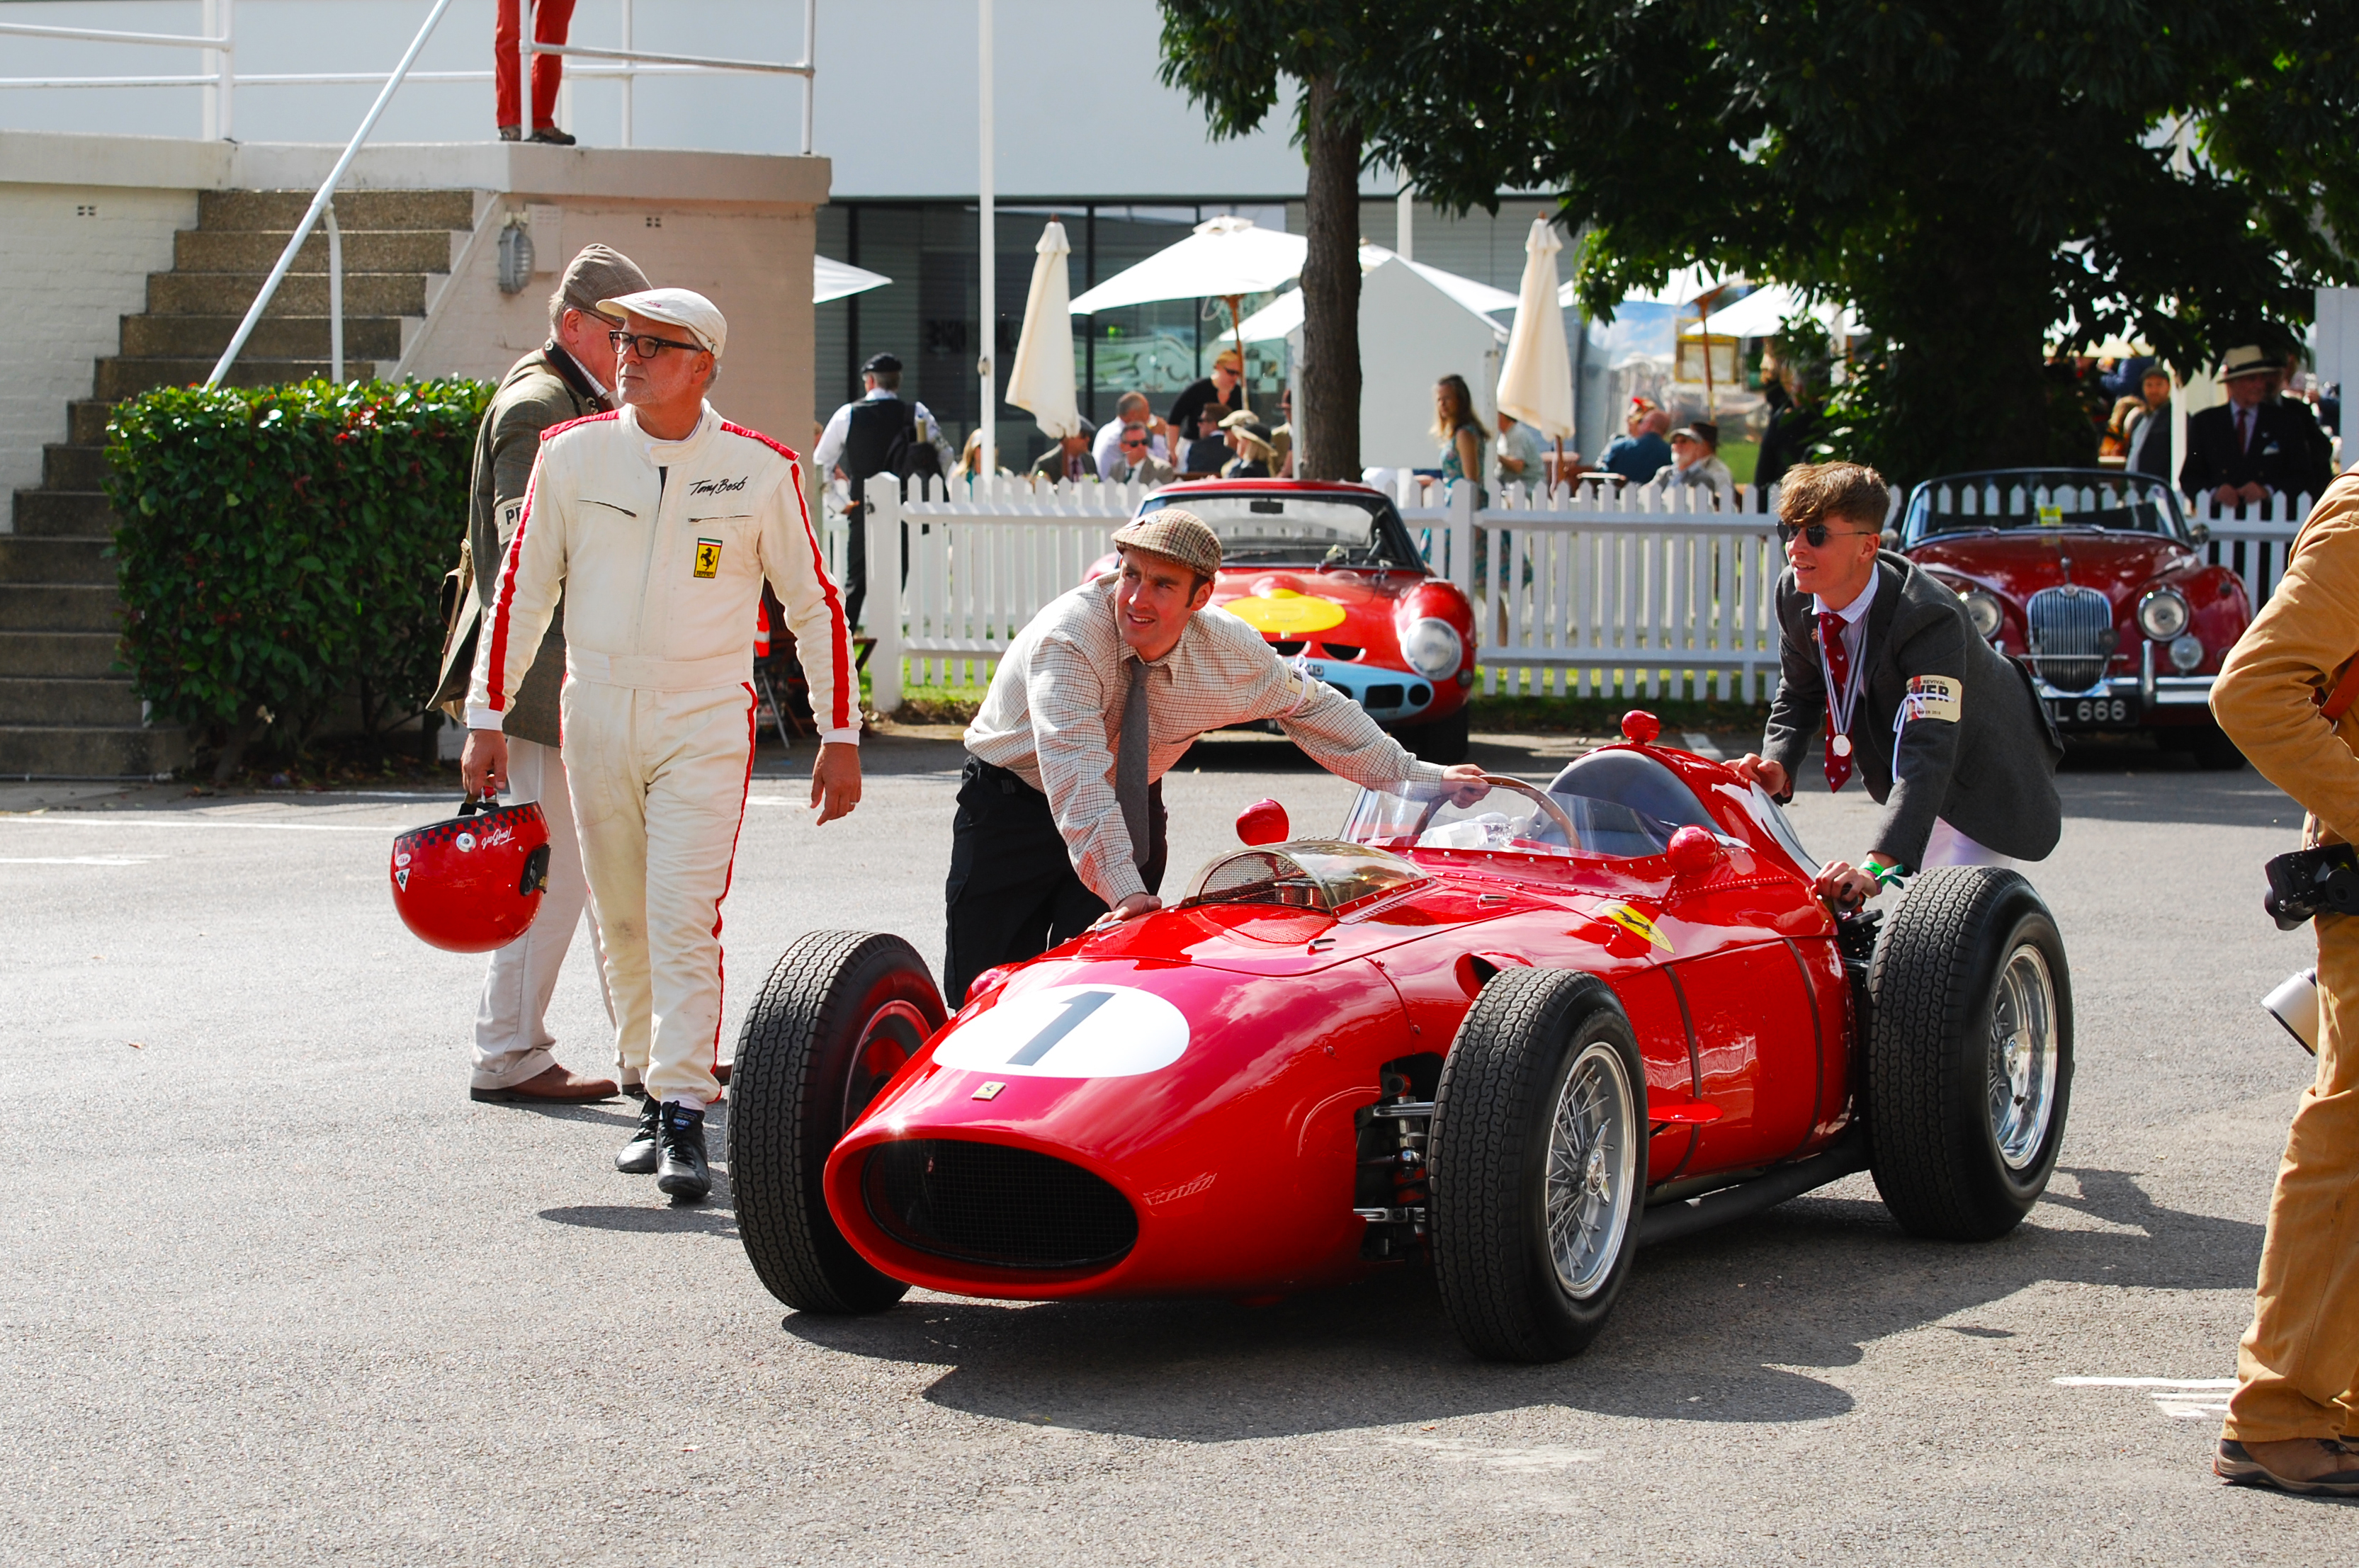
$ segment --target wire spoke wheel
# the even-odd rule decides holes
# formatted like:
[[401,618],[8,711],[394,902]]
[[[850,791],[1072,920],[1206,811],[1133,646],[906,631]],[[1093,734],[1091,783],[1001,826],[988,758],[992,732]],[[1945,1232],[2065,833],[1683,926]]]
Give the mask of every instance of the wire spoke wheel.
[[2059,1054],[2055,990],[2047,962],[2037,946],[2024,943],[2011,953],[1997,987],[1991,1013],[1988,1088],[1989,1123],[2001,1157],[2013,1171],[2023,1171],[2036,1160],[2045,1141],[2054,1105]]
[[1618,1254],[1634,1198],[1636,1141],[1629,1083],[1619,1054],[1609,1043],[1594,1042],[1585,1047],[1566,1076],[1552,1119],[1548,1149],[1545,1202],[1549,1249],[1560,1285],[1576,1301],[1596,1293]]

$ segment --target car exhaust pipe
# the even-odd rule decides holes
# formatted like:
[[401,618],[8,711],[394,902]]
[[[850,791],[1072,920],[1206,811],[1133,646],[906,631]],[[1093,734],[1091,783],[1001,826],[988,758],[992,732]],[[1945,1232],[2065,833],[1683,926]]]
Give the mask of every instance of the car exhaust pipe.
[[1646,1210],[1638,1228],[1640,1247],[1677,1239],[1732,1220],[1751,1216],[1868,1167],[1866,1139],[1854,1131],[1812,1158],[1773,1170],[1748,1182],[1690,1200],[1668,1202]]

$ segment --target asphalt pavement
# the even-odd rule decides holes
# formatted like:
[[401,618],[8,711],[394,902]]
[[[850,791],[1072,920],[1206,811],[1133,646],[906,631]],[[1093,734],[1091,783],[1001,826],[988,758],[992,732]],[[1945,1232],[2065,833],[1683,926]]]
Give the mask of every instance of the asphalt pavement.
[[[9,1161],[0,1281],[0,1562],[75,1563],[2310,1563],[2348,1555],[2353,1508],[2221,1487],[2205,1465],[2249,1298],[2272,1172],[2310,1062],[2255,1005],[2310,949],[2260,914],[2259,861],[2292,843],[2299,813],[2258,777],[2125,751],[2071,763],[2063,846],[2031,874],[2057,912],[2071,957],[2080,1061],[2060,1173],[2026,1225],[1995,1245],[1927,1245],[1899,1234],[1863,1175],[1724,1230],[1647,1250],[1609,1327],[1582,1357],[1538,1368],[1475,1362],[1451,1334],[1430,1282],[1408,1277],[1255,1309],[1220,1301],[1028,1306],[918,1294],[877,1318],[792,1315],[757,1285],[737,1242],[725,1178],[705,1206],[675,1209],[609,1162],[631,1119],[624,1102],[546,1112],[469,1102],[465,1055],[482,961],[428,950],[397,924],[383,881],[390,833],[445,814],[446,801],[389,793],[219,797],[27,785],[0,788],[0,1118]],[[777,951],[810,927],[892,929],[938,960],[956,745],[879,738],[859,813],[820,830],[801,805],[809,752],[764,760],[727,903],[729,1037]],[[1339,825],[1351,792],[1271,740],[1206,742],[1168,783],[1176,878],[1228,845],[1235,809],[1268,794],[1309,833]],[[608,1047],[579,945],[551,1016],[564,1062],[598,1068]],[[1856,853],[1871,806],[1806,785],[1792,815],[1816,853]],[[1476,760],[1544,778],[1572,745],[1494,737]]]

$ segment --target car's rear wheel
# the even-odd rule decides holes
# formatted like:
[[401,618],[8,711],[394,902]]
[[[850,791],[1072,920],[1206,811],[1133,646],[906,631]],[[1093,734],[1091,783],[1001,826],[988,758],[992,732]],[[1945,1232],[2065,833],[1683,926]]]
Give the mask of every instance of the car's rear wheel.
[[1470,710],[1462,706],[1453,714],[1424,724],[1397,726],[1394,733],[1402,745],[1421,761],[1445,766],[1465,762],[1470,747]]
[[1432,1249],[1444,1309],[1469,1347],[1487,1358],[1528,1362],[1554,1360],[1580,1352],[1601,1328],[1627,1277],[1635,1254],[1647,1180],[1646,1082],[1630,1023],[1609,986],[1593,975],[1514,967],[1492,978],[1469,1012],[1444,1065],[1432,1118],[1429,1153]]
[[842,1314],[878,1311],[897,1302],[909,1287],[875,1270],[849,1245],[827,1209],[822,1186],[825,1161],[845,1131],[946,1017],[938,989],[923,960],[904,939],[891,935],[822,930],[805,935],[784,953],[746,1015],[734,1065],[728,1136],[730,1173],[741,1239],[758,1277],[774,1296],[799,1310]]
[[1917,877],[1881,935],[1870,968],[1871,1011],[1864,1102],[1874,1178],[1888,1210],[1914,1236],[1985,1241],[2010,1232],[2038,1200],[2053,1172],[2065,1129],[2073,1065],[2073,1030],[2069,975],[2060,935],[2045,903],[2020,873],[1990,868],[1944,868]]

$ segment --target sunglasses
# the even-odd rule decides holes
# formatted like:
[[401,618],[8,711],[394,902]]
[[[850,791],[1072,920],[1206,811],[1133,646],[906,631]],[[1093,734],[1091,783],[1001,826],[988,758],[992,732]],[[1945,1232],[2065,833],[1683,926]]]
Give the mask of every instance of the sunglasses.
[[1142,435],[1122,438],[1120,444],[1126,448],[1132,447],[1144,448],[1148,445],[1148,439]]
[[652,361],[665,349],[676,349],[692,352],[705,351],[701,344],[664,339],[649,334],[636,334],[617,330],[607,333],[610,342],[620,354],[625,348],[640,361]]
[[1826,524],[1819,523],[1798,526],[1780,522],[1776,528],[1781,545],[1790,545],[1798,535],[1804,537],[1812,549],[1825,548],[1830,537],[1856,536],[1876,536],[1869,532],[1855,530],[1831,530]]

